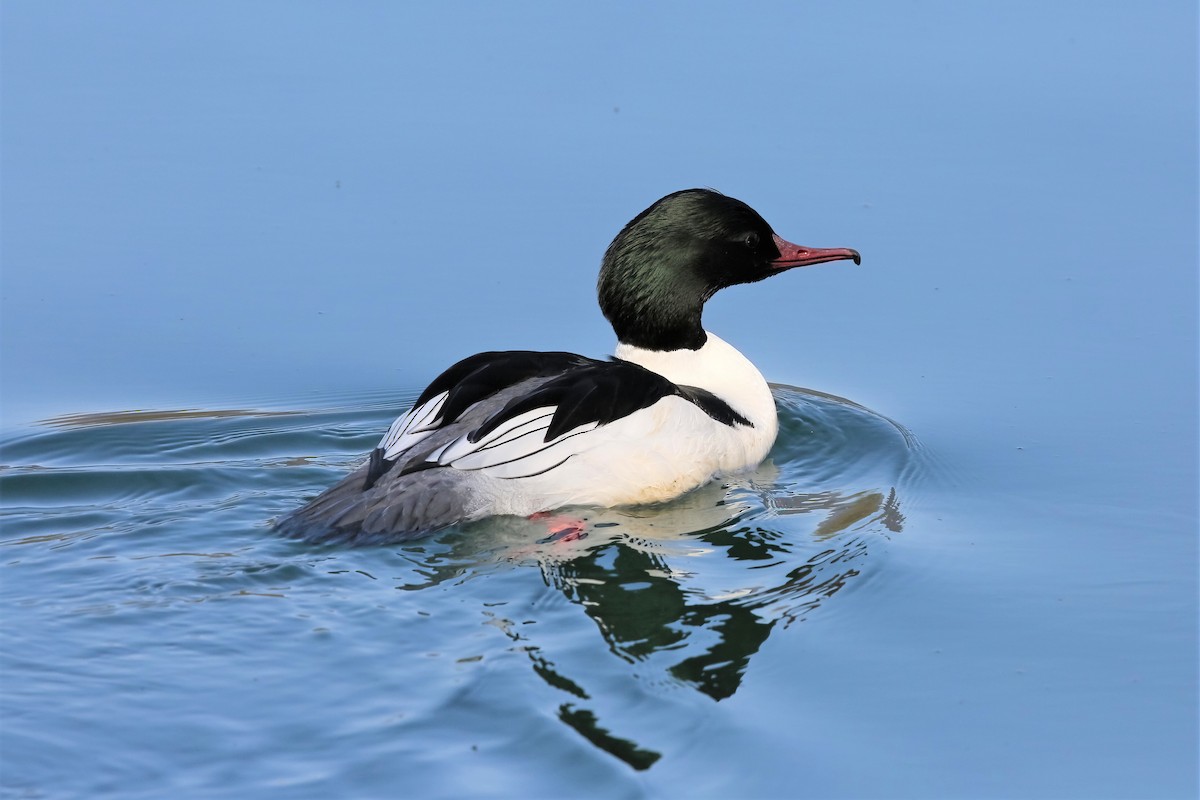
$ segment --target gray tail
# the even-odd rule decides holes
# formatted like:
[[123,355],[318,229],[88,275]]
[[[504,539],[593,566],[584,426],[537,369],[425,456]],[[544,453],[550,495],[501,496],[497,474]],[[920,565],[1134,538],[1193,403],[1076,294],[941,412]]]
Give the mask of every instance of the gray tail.
[[274,528],[283,535],[317,543],[382,544],[401,542],[419,538],[464,520],[469,515],[461,478],[451,469],[433,469],[396,477],[393,473],[372,475],[372,464],[368,463],[350,473],[341,481],[302,507],[276,521]]

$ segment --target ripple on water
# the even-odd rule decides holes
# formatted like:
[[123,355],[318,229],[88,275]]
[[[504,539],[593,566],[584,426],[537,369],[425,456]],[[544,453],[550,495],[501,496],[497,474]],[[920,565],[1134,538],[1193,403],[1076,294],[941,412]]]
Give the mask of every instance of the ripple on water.
[[[310,722],[329,715],[328,731],[344,729],[355,706],[339,683],[390,688],[392,702],[411,710],[380,723],[397,740],[372,740],[371,753],[410,754],[412,730],[457,741],[447,726],[464,715],[463,684],[500,680],[517,703],[503,711],[535,728],[550,719],[567,747],[586,746],[638,769],[652,768],[673,737],[691,735],[679,713],[679,692],[717,701],[736,693],[755,655],[772,634],[801,622],[862,582],[903,527],[906,496],[924,461],[916,441],[903,427],[848,400],[777,385],[781,435],[767,462],[751,473],[701,488],[669,504],[623,509],[570,508],[545,519],[496,518],[465,525],[418,542],[366,548],[316,547],[277,538],[268,523],[339,478],[372,447],[401,406],[379,396],[312,410],[146,412],[65,417],[11,436],[3,442],[3,596],[18,612],[8,625],[9,685],[31,687],[42,705],[23,709],[27,725],[52,725],[65,753],[96,752],[99,759],[137,729],[99,715],[81,729],[68,718],[47,719],[57,693],[133,693],[140,655],[145,669],[166,641],[178,643],[172,664],[200,664],[204,676],[149,684],[137,701],[182,710],[177,725],[201,729],[212,712],[191,698],[215,692],[271,716],[297,713],[269,688],[336,675],[339,685],[288,699],[305,707]],[[470,724],[501,758],[512,738],[485,701]],[[324,740],[314,723],[312,747],[328,761],[313,773],[341,780],[336,742]],[[281,720],[256,739],[243,731],[242,745],[275,752]],[[62,668],[75,675],[69,690],[43,676]],[[555,535],[555,525],[583,522],[581,537]],[[123,660],[97,658],[119,640]],[[655,697],[671,697],[660,717],[652,710]],[[258,686],[259,695],[245,696],[241,681]],[[263,642],[275,643],[270,659],[261,654]],[[343,767],[361,756],[343,753]]]

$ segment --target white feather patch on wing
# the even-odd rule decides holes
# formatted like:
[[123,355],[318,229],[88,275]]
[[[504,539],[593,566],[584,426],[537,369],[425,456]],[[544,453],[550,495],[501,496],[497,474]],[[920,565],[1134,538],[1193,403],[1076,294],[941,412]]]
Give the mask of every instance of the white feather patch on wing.
[[579,426],[548,442],[544,438],[555,411],[552,406],[528,411],[505,422],[476,442],[472,442],[464,435],[431,453],[426,460],[462,470],[483,471],[490,477],[508,479],[526,477],[543,473],[561,464],[573,455],[588,449],[593,445],[585,435],[599,426],[594,422]]
[[394,459],[425,438],[439,427],[433,422],[444,404],[448,393],[443,392],[421,405],[414,407],[394,421],[378,446],[384,450],[383,458]]

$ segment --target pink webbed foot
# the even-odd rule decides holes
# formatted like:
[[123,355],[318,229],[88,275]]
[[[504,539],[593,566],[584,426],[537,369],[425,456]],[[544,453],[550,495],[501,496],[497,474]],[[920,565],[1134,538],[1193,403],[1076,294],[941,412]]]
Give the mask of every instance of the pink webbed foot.
[[587,536],[587,523],[585,519],[557,514],[551,511],[536,512],[528,518],[532,521],[543,522],[546,526],[548,535],[543,539],[539,540],[539,543],[555,543],[577,541]]

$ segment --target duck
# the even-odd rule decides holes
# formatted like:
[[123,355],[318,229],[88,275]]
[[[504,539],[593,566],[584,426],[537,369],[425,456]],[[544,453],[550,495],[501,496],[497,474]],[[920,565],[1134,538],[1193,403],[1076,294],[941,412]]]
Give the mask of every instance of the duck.
[[534,518],[568,507],[623,507],[667,502],[717,479],[756,468],[770,452],[779,428],[774,396],[759,369],[734,347],[702,326],[704,304],[717,292],[731,286],[758,282],[798,267],[840,260],[862,261],[857,249],[805,247],[786,241],[748,204],[711,189],[680,190],[662,197],[625,224],[604,253],[597,285],[599,305],[618,340],[611,358],[597,359],[566,352],[492,351],[469,356],[445,370],[424,389],[411,408],[396,419],[358,469],[274,525],[282,534],[316,541],[397,542],[424,536],[457,524],[504,514]]

